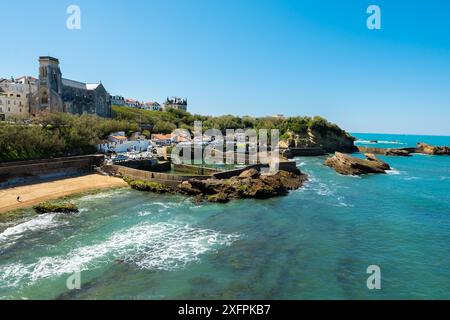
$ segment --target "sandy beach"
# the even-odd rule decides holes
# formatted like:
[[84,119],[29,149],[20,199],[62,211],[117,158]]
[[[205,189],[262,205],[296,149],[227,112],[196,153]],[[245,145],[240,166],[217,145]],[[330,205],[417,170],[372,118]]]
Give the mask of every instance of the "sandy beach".
[[[0,190],[0,214],[6,212],[18,209],[30,207],[45,201],[56,199],[74,194],[101,189],[121,187],[126,187],[128,184],[119,178],[112,177],[95,174],[73,178],[64,179],[55,181],[16,187]],[[20,196],[20,202],[16,201],[18,196]]]

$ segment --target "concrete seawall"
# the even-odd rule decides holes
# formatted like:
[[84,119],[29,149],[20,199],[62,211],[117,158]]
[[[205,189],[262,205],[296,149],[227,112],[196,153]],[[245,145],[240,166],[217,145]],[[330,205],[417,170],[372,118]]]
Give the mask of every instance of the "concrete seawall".
[[327,153],[324,149],[320,148],[316,148],[310,147],[312,148],[290,148],[283,151],[282,152],[283,155],[288,158],[299,157],[300,157],[321,156],[326,154]]
[[163,173],[153,172],[141,170],[130,168],[124,166],[116,165],[107,165],[103,167],[104,171],[115,175],[119,174],[123,176],[127,176],[135,179],[156,182],[166,185],[170,187],[175,188],[183,181],[194,178],[199,179],[207,179],[211,176],[197,175],[179,175]]
[[[212,176],[217,179],[228,179],[239,175],[245,171],[249,169],[254,168],[258,170],[261,170],[261,168],[269,168],[269,165],[265,164],[256,164],[254,165],[250,165],[243,168],[214,173]],[[295,161],[280,161],[279,166],[279,170],[285,171],[292,172],[294,173],[298,171],[298,169]]]
[[183,164],[173,164],[173,167],[175,171],[181,172],[198,175],[211,175],[219,172],[223,172],[220,170],[212,168],[208,168],[199,166]]
[[0,188],[4,188],[23,184],[34,183],[58,179],[76,176],[92,172],[93,166],[100,166],[104,160],[104,155],[87,155],[85,156],[78,156],[52,159],[36,160],[0,163]]

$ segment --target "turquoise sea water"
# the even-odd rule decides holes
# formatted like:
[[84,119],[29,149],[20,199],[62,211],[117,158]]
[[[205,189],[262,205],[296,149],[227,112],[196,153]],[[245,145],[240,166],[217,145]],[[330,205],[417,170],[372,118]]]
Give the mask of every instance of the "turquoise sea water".
[[[317,299],[423,299],[427,298],[450,299],[450,157],[416,155],[410,158],[383,157],[394,169],[386,175],[355,177],[340,176],[322,164],[326,157],[296,158],[297,164],[310,178],[306,186],[285,197],[263,201],[251,200],[234,201],[228,204],[196,204],[183,196],[147,194],[125,189],[108,191],[76,198],[75,202],[83,210],[75,216],[52,214],[36,216],[30,211],[27,216],[0,224],[0,298],[37,299]],[[398,147],[415,145],[418,141],[450,146],[450,137],[431,137],[354,134],[361,140],[380,140],[375,146]],[[366,268],[371,265],[379,265],[382,275],[382,290],[368,291]],[[74,271],[81,271],[81,290],[67,290],[66,280]]]

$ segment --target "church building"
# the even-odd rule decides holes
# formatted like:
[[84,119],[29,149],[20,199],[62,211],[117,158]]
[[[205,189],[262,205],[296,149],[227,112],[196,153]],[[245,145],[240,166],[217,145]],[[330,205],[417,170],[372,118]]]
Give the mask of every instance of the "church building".
[[63,78],[59,65],[59,60],[49,56],[41,56],[39,59],[39,78],[38,91],[33,100],[31,108],[31,114],[35,114],[40,111],[47,110],[53,112],[66,112],[74,114],[95,114],[101,117],[107,118],[111,118],[111,97],[104,87],[101,83],[91,84],[76,81]]

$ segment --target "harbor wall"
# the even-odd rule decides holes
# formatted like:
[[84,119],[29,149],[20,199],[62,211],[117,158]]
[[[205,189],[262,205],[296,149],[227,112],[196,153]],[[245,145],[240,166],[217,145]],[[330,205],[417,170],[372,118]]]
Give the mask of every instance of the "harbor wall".
[[194,165],[182,164],[173,164],[173,167],[175,171],[193,174],[198,175],[211,175],[215,173],[222,172],[222,170],[220,170],[212,168],[208,168]]
[[164,173],[147,171],[130,168],[124,166],[116,165],[108,165],[103,167],[103,170],[111,174],[132,177],[130,178],[141,180],[151,181],[156,182],[175,188],[183,181],[194,178],[199,179],[205,179],[210,178],[210,176],[198,175],[179,175]]
[[0,163],[0,188],[5,188],[24,184],[35,183],[76,176],[92,172],[95,166],[101,166],[104,160],[104,155],[87,155],[85,156],[77,156],[60,158],[37,160],[10,162],[6,162]]
[[319,148],[288,148],[290,149],[286,149],[283,153],[286,157],[290,158],[295,157],[299,157],[318,156],[325,155],[326,153],[325,149]]

